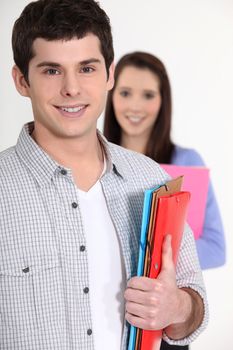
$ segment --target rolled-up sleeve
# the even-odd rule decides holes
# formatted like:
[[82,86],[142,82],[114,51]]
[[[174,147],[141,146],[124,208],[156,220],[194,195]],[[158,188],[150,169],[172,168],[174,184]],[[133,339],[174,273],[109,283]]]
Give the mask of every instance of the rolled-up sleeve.
[[199,335],[207,326],[209,314],[208,310],[208,306],[205,287],[196,249],[194,237],[190,227],[186,224],[182,240],[176,268],[177,278],[177,284],[179,288],[190,288],[196,291],[201,297],[203,301],[204,309],[204,316],[202,322],[198,328],[192,333],[188,336],[180,340],[176,340],[170,339],[164,331],[163,335],[163,339],[170,344],[179,345],[185,345],[189,344],[195,340]]

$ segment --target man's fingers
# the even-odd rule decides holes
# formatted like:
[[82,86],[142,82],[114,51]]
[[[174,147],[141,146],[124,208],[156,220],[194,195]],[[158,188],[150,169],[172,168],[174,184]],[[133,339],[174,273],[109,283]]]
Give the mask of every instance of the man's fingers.
[[136,316],[127,312],[126,313],[125,317],[128,322],[132,325],[139,328],[149,330],[160,330],[161,328],[160,324],[154,319],[147,320],[143,318]]
[[131,288],[127,288],[124,294],[126,301],[128,301],[140,304],[146,304],[150,306],[152,306],[156,305],[157,301],[157,298],[154,292],[157,291],[159,292],[160,288],[161,290],[161,285],[160,283],[156,285],[153,291],[149,292],[142,291],[133,289]]
[[147,304],[147,306],[140,304],[132,302],[126,302],[125,309],[126,307],[126,312],[127,312],[135,316],[140,317],[144,319],[154,319],[156,316],[156,312],[157,308],[148,306]]
[[156,284],[156,281],[157,280],[146,277],[141,277],[135,276],[130,279],[127,284],[127,288],[137,289],[138,290],[145,291],[149,291],[154,288]]

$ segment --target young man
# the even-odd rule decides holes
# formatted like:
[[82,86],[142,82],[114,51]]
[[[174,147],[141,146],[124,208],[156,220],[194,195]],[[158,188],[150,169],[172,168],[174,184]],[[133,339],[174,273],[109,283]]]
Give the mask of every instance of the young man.
[[12,40],[15,64],[12,74],[19,94],[31,98],[34,122],[24,126],[16,145],[0,154],[0,315],[0,349],[16,350],[127,349],[128,323],[144,329],[164,329],[164,339],[173,344],[187,345],[204,329],[207,321],[206,297],[192,234],[189,229],[185,229],[176,272],[173,264],[169,235],[165,240],[163,247],[163,264],[161,272],[157,280],[135,277],[138,252],[138,245],[144,190],[165,182],[168,178],[158,164],[143,156],[108,143],[96,129],[97,120],[104,107],[107,91],[113,87],[114,78],[112,36],[108,17],[94,0],[39,0],[28,5],[15,23]]

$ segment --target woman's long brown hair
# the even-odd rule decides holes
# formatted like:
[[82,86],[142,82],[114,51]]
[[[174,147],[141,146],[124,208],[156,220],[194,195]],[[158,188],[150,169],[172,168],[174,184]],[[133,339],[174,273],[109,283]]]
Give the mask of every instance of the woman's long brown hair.
[[145,52],[134,52],[123,56],[116,65],[115,74],[115,86],[108,94],[107,102],[105,111],[104,126],[104,134],[109,141],[119,145],[121,144],[121,128],[117,121],[113,106],[113,93],[119,77],[123,69],[128,66],[133,66],[140,69],[148,69],[159,78],[161,99],[162,99],[161,106],[159,113],[152,130],[147,145],[145,155],[160,163],[170,163],[174,146],[174,145],[171,139],[171,115],[172,111],[171,94],[171,89],[167,73],[164,65],[157,57]]

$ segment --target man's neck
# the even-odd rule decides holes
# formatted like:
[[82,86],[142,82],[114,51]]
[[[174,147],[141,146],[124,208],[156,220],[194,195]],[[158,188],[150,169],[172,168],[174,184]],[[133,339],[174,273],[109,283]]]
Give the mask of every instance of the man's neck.
[[103,170],[104,163],[104,159],[101,145],[95,130],[89,137],[71,138],[61,139],[52,136],[43,138],[39,137],[34,131],[31,135],[43,150],[53,159],[62,166],[71,169],[74,180],[77,186],[84,191],[88,191],[96,182],[99,178]]

